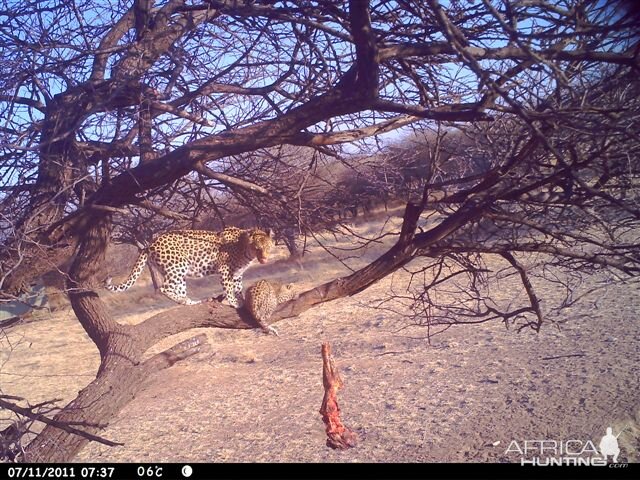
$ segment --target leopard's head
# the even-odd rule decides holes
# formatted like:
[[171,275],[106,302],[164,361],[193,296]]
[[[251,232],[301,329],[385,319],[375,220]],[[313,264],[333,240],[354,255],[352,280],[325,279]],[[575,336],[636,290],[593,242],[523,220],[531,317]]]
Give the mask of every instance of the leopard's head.
[[268,256],[271,249],[275,244],[272,230],[265,231],[258,229],[254,229],[247,232],[248,237],[247,248],[250,255],[257,259],[260,263],[265,264],[268,260]]
[[289,284],[282,285],[281,289],[279,293],[280,301],[282,303],[293,299],[297,297],[298,291],[294,283],[287,283]]

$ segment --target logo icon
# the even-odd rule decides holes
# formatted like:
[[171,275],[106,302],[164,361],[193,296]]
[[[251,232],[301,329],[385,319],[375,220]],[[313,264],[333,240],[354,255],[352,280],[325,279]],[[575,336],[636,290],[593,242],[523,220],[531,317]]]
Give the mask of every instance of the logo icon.
[[607,466],[611,468],[626,468],[629,463],[618,463],[621,450],[618,439],[628,427],[623,428],[615,435],[612,426],[605,428],[603,424],[600,428],[605,429],[606,433],[600,440],[597,448],[595,441],[578,439],[574,438],[557,440],[553,439],[512,440],[504,454],[519,454],[521,465],[547,466],[564,465],[572,465]]
[[618,456],[620,453],[620,449],[618,443],[618,437],[623,433],[621,432],[614,436],[612,427],[607,427],[606,431],[606,435],[603,436],[599,444],[599,448],[604,460],[607,461],[609,456],[613,456],[613,463],[618,463]]

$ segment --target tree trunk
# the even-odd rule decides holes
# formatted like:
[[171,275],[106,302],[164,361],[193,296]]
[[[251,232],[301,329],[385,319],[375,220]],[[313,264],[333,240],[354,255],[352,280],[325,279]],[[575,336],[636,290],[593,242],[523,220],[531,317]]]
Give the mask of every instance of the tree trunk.
[[[24,236],[31,241],[19,245],[8,244],[1,261],[13,262],[17,256],[14,249],[18,248],[23,256],[22,265],[6,279],[3,289],[10,293],[18,293],[27,290],[33,279],[62,264],[72,255],[76,237],[65,232],[55,231],[57,223],[65,214],[64,210],[73,191],[72,186],[79,176],[78,171],[86,172],[87,166],[83,160],[84,156],[77,151],[74,135],[77,127],[100,99],[109,98],[115,107],[119,105],[131,105],[139,102],[140,94],[140,86],[121,85],[110,82],[88,82],[70,89],[63,94],[58,94],[48,105],[43,122],[40,140],[40,158],[38,166],[38,174],[27,214],[16,222],[16,228],[20,233],[17,238]],[[67,224],[63,227],[70,230],[71,224]]]

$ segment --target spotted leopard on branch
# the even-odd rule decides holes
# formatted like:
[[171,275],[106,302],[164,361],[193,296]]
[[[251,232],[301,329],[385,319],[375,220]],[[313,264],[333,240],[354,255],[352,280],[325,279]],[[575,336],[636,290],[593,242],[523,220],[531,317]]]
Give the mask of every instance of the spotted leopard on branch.
[[265,333],[271,333],[277,336],[278,333],[275,327],[268,325],[268,321],[279,304],[284,303],[295,298],[297,294],[294,284],[290,283],[283,285],[275,282],[271,282],[264,280],[260,280],[247,290],[245,305],[248,311]]
[[111,278],[106,281],[106,289],[115,292],[122,292],[133,286],[147,264],[159,271],[164,279],[159,291],[174,302],[185,305],[195,305],[203,302],[190,299],[187,295],[186,278],[198,278],[219,273],[224,291],[226,303],[238,309],[242,303],[242,276],[246,269],[256,260],[262,264],[267,262],[270,251],[274,244],[272,230],[266,232],[260,229],[241,229],[237,227],[228,227],[220,232],[204,230],[177,230],[162,234],[147,248],[141,252],[127,280],[117,285],[111,285]]

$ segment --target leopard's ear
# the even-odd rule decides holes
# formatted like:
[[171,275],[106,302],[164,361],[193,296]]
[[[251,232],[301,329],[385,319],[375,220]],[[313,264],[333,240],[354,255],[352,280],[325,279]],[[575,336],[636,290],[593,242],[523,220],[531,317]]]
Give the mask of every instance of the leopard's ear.
[[266,233],[269,237],[273,238],[275,234],[272,228],[269,228]]

